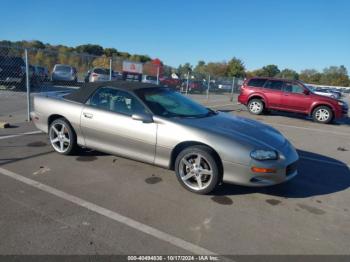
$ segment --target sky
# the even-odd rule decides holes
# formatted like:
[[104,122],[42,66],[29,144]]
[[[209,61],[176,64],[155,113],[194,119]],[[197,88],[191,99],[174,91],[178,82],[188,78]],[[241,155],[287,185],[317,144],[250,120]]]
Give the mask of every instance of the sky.
[[211,62],[227,61],[233,57],[241,58],[248,70],[256,69],[268,64],[277,64],[280,69],[289,68],[299,71],[306,68],[313,68],[319,70],[332,65],[345,65],[350,72],[350,0],[204,0],[138,0],[68,1],[64,0],[56,1],[40,0],[24,1],[16,1],[2,1],[1,6],[0,40],[39,40],[45,43],[73,46],[90,43],[108,47],[113,47],[120,51],[149,55],[153,58],[159,58],[166,64],[174,66],[188,62],[194,65],[200,60]]

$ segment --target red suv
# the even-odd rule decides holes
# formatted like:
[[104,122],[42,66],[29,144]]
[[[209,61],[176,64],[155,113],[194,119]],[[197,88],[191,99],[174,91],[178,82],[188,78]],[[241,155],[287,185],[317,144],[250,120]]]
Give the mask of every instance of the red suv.
[[348,105],[343,101],[315,94],[306,87],[302,82],[290,80],[270,78],[254,77],[245,81],[242,86],[240,95],[238,97],[238,102],[246,105],[250,113],[255,114],[262,114],[267,110],[276,110],[294,112],[312,116],[315,122],[328,123],[335,119],[347,116],[348,110]]

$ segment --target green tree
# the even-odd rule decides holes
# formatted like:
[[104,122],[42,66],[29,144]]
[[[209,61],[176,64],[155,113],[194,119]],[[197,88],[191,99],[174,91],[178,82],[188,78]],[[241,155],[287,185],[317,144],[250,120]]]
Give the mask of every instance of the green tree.
[[344,86],[348,86],[349,84],[349,79],[347,70],[345,66],[342,65],[338,67],[336,66],[331,66],[327,68],[324,69],[321,78],[320,82],[325,85]]
[[306,83],[313,84],[319,84],[321,83],[321,79],[322,75],[321,73],[314,69],[304,69],[306,70],[302,70],[299,75],[299,79]]
[[113,57],[113,56],[118,54],[118,53],[117,49],[113,48],[105,48],[104,51],[103,50],[105,56],[109,57]]
[[229,77],[244,77],[245,75],[245,68],[244,63],[239,59],[234,57],[228,62],[227,67],[227,71],[226,75]]
[[177,69],[177,74],[181,77],[179,78],[184,78],[186,77],[188,73],[192,73],[192,65],[188,64],[190,63],[186,63],[183,65],[180,64],[178,68]]
[[75,48],[78,53],[86,53],[92,55],[100,56],[103,55],[104,52],[103,47],[102,47],[99,45],[90,44],[86,44],[84,45],[80,45]]
[[291,69],[286,69],[288,68],[284,69],[279,73],[278,72],[277,77],[288,79],[297,80],[299,79],[299,74],[295,71]]
[[262,72],[263,75],[262,76],[270,77],[274,77],[278,75],[280,72],[280,71],[277,65],[276,65],[270,64],[272,65],[267,65],[263,67],[261,72]]

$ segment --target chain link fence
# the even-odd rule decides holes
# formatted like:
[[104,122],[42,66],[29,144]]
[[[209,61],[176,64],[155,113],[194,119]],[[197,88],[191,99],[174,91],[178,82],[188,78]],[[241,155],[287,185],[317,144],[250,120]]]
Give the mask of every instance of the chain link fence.
[[72,90],[80,88],[84,83],[119,80],[133,81],[137,81],[156,84],[172,88],[187,95],[199,95],[205,98],[209,99],[211,95],[223,95],[227,96],[227,101],[232,100],[233,94],[239,92],[239,88],[244,79],[219,77],[212,75],[197,75],[193,73],[188,73],[183,78],[171,77],[175,74],[168,74],[167,76],[161,63],[154,63],[151,61],[145,63],[130,61],[122,57],[112,56],[114,57],[96,56],[69,52],[69,50],[31,49],[8,47],[0,46],[0,121],[16,112],[23,115],[17,121],[29,120],[29,113],[31,109],[31,95],[36,93],[45,92],[69,92]]

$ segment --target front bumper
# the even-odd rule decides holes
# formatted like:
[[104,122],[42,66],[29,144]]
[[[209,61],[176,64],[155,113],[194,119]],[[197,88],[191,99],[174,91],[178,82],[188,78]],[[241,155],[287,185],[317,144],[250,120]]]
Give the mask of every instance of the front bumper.
[[[246,186],[254,187],[258,187],[269,186],[282,183],[287,181],[295,177],[298,173],[298,165],[299,157],[295,149],[289,144],[283,149],[284,153],[283,152],[278,160],[258,161],[252,159],[248,165],[244,165],[231,162],[227,161],[223,161],[223,168],[224,170],[223,181],[229,183]],[[252,167],[257,167],[262,168],[273,169],[276,171],[272,173],[258,173],[252,171]]]

